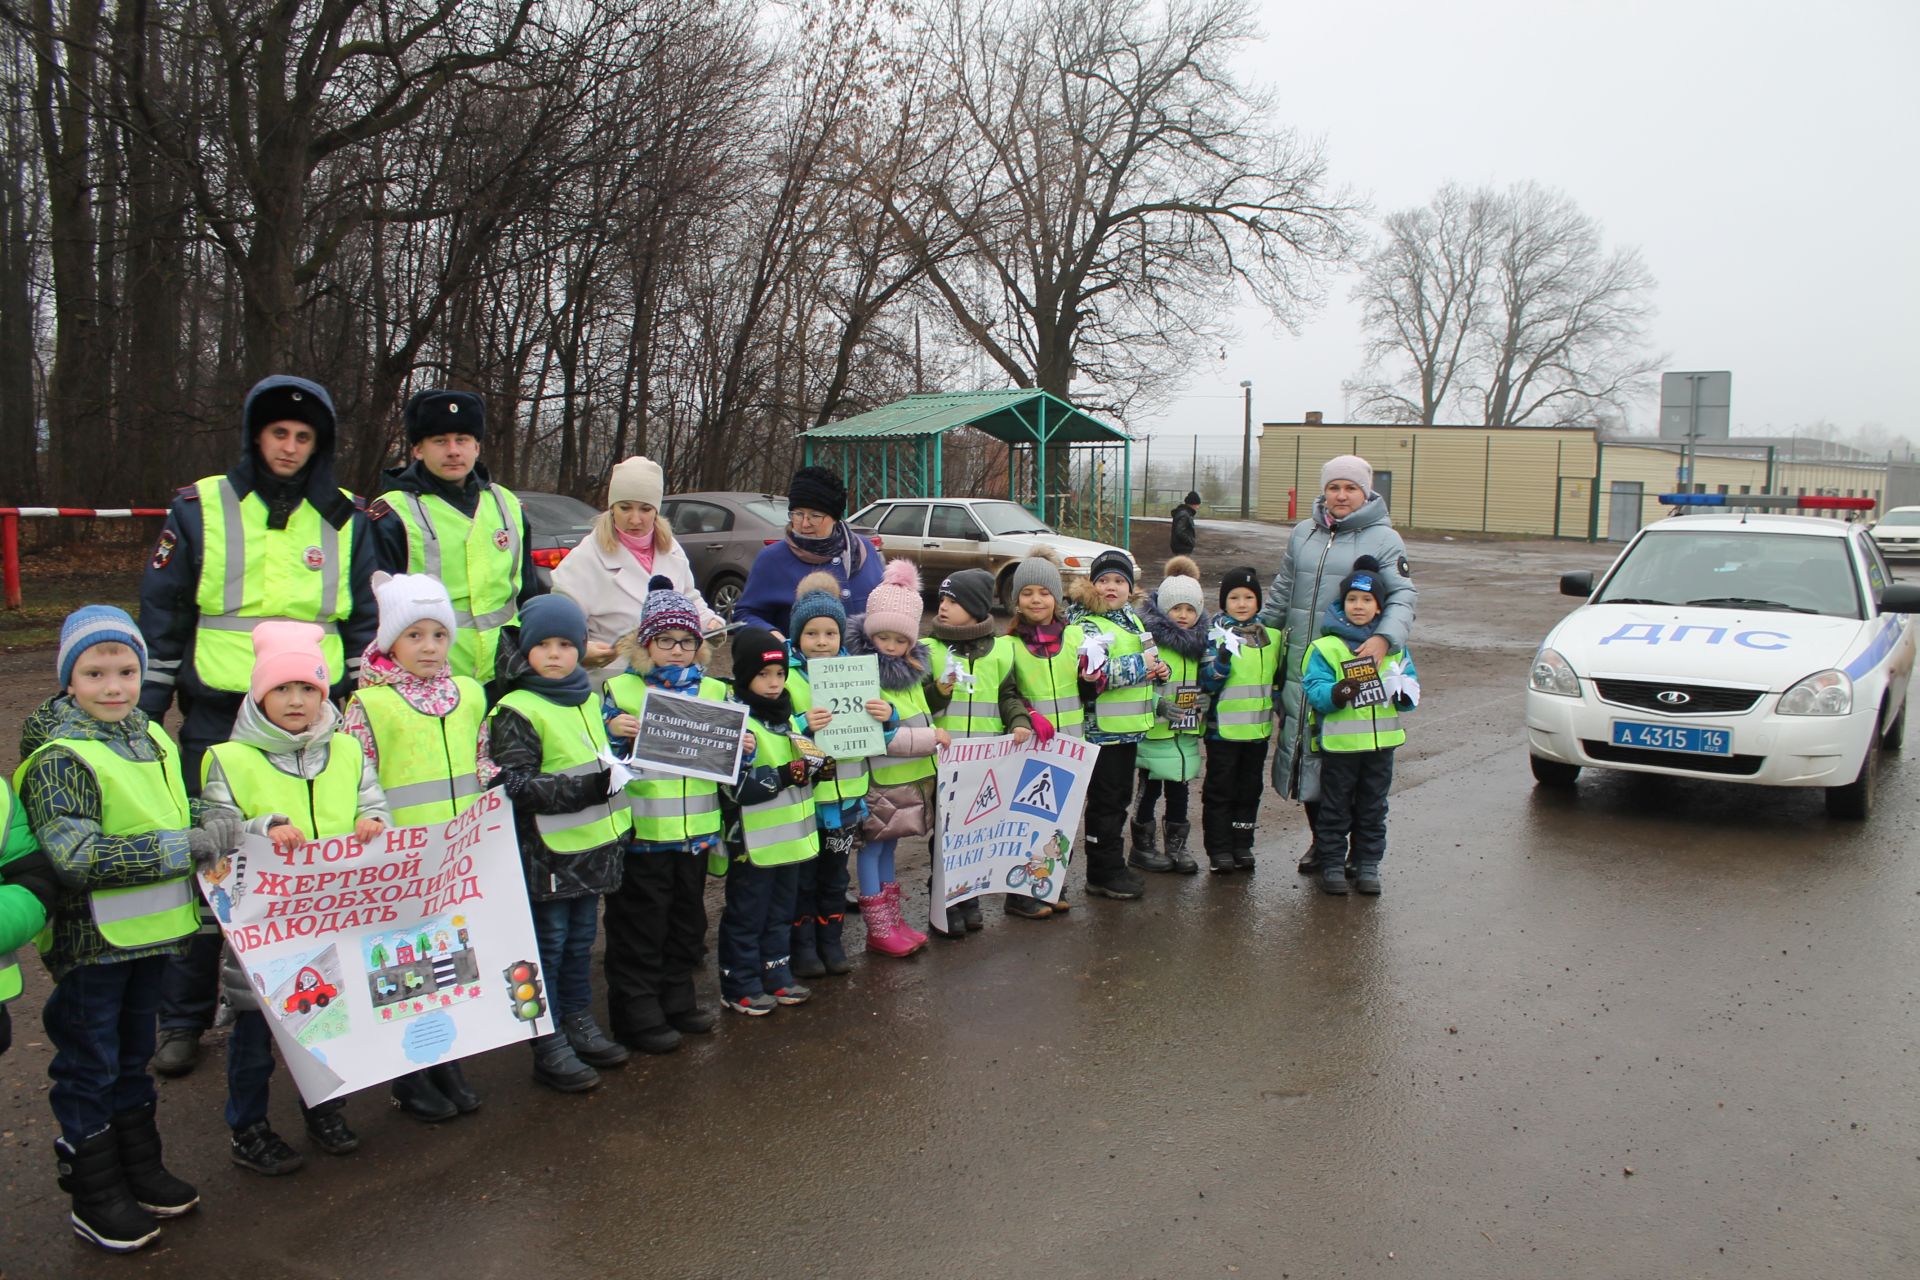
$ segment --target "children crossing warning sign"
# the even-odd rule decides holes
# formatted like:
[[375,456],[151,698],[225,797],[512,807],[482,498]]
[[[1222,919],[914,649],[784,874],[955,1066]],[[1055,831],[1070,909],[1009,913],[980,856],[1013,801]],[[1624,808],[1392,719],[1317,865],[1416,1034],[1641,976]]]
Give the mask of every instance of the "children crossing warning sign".
[[970,825],[1001,807],[1001,797],[996,777],[993,771],[989,768],[974,801],[964,821]]

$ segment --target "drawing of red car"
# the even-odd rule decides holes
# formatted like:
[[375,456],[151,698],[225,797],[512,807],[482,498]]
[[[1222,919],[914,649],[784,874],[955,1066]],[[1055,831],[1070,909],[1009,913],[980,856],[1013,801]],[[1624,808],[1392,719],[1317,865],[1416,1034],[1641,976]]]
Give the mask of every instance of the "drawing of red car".
[[318,970],[310,966],[302,967],[296,978],[294,989],[285,1002],[285,1012],[307,1014],[316,1007],[324,1008],[339,994],[337,988],[326,981]]

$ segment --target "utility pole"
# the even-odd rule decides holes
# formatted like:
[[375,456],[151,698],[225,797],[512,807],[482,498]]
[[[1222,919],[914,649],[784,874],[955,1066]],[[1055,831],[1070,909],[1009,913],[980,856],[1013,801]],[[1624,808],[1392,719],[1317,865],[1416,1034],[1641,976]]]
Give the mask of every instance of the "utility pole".
[[1251,432],[1252,428],[1251,395],[1251,380],[1242,380],[1239,384],[1243,391],[1244,414],[1243,437],[1243,454],[1241,508],[1242,520],[1251,519]]

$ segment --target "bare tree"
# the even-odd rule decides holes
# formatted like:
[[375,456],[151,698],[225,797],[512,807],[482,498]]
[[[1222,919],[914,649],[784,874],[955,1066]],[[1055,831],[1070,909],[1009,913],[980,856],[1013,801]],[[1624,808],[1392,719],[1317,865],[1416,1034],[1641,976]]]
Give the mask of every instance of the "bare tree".
[[1444,187],[1426,207],[1393,214],[1356,290],[1368,331],[1367,365],[1347,386],[1353,413],[1366,419],[1433,424],[1443,413],[1495,427],[1560,425],[1621,417],[1662,359],[1644,345],[1654,280],[1634,249],[1606,250],[1600,227],[1564,194],[1525,183],[1502,192]]
[[1078,380],[1088,388],[1082,399],[1117,410],[1168,385],[1194,353],[1219,339],[1230,305],[1244,286],[1289,325],[1317,295],[1319,266],[1347,254],[1350,206],[1325,191],[1325,162],[1319,150],[1272,123],[1270,99],[1236,80],[1228,62],[1258,36],[1247,0],[991,0],[942,0],[931,40],[949,82],[935,100],[950,115],[954,163],[941,174],[935,209],[965,234],[967,254],[938,260],[943,227],[917,223],[927,277],[961,332],[1015,383],[1066,396]]

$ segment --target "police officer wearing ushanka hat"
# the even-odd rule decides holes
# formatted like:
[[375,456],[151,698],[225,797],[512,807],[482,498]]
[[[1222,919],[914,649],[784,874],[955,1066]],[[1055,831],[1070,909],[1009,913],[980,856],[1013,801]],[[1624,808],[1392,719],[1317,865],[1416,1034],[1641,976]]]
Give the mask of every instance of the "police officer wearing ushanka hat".
[[425,574],[443,581],[453,604],[457,624],[449,673],[494,683],[501,631],[517,622],[519,607],[543,591],[534,563],[523,507],[509,488],[493,482],[479,456],[485,440],[485,404],[472,392],[433,388],[413,394],[404,410],[404,425],[411,461],[384,473],[382,492],[368,510],[381,568],[391,573]]
[[[227,739],[247,694],[254,664],[252,628],[272,619],[317,623],[323,630],[322,650],[333,697],[344,698],[355,686],[361,655],[375,636],[379,616],[371,582],[378,565],[365,514],[334,478],[335,412],[327,390],[308,379],[274,374],[255,384],[242,403],[242,455],[224,475],[205,478],[177,492],[143,578],[139,624],[150,655],[140,694],[140,709],[158,724],[178,694],[184,719],[179,737],[186,788],[198,793],[204,752]],[[199,1035],[211,1025],[216,1005],[219,932],[199,934],[189,955],[172,963],[163,987],[156,1071],[183,1075],[197,1060]]]

